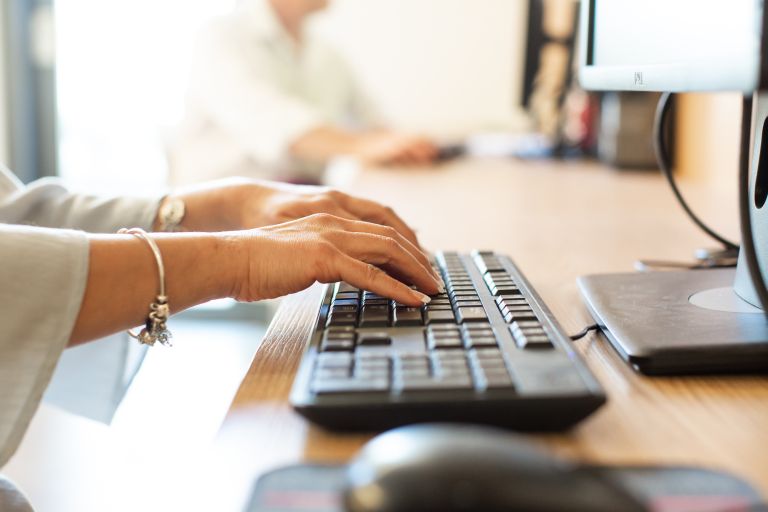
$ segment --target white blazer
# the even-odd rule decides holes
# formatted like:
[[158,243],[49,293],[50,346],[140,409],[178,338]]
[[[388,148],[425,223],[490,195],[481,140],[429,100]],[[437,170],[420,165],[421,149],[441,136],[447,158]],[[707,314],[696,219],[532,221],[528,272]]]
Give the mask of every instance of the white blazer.
[[195,51],[188,89],[186,118],[170,146],[171,181],[177,185],[235,175],[269,178],[301,177],[318,178],[320,170],[304,168],[287,158],[287,150],[294,141],[312,129],[324,125],[332,125],[350,129],[371,127],[380,123],[379,116],[341,55],[309,30],[304,34],[302,47],[297,47],[265,0],[242,0],[232,14],[217,20],[203,31]]
[[5,168],[0,165],[0,468],[4,465],[15,451],[34,413],[69,338],[79,311],[87,280],[89,249],[87,236],[83,231],[113,233],[121,227],[130,226],[150,228],[156,215],[159,197],[107,199],[70,193],[54,179],[43,179],[26,187]]

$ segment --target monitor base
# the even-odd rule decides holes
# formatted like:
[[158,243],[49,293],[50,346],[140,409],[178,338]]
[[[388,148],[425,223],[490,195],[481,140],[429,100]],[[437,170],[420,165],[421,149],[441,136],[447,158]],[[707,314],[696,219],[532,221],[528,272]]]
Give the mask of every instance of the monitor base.
[[701,374],[710,373],[768,373],[768,324],[761,310],[755,308],[736,312],[695,305],[690,299],[704,291],[733,286],[735,269],[707,270],[596,275],[580,277],[578,283],[587,307],[621,357],[640,372],[651,375]]

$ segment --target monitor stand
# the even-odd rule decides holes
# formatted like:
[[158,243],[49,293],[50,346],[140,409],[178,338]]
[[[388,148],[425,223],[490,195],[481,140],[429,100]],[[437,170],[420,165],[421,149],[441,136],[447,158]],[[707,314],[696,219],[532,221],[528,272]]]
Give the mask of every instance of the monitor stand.
[[657,375],[768,371],[768,324],[761,310],[740,299],[733,290],[735,269],[713,269],[675,272],[657,272],[593,275],[579,278],[578,285],[588,308],[614,347],[624,360],[643,373]]
[[[768,93],[755,94],[754,108],[746,109],[753,103],[745,101],[742,126],[740,193],[749,206],[748,223],[742,215],[742,233],[751,233],[755,251],[743,240],[737,268],[585,276],[579,279],[579,286],[588,308],[614,347],[625,360],[641,372],[657,375],[732,372],[768,372],[768,324],[756,286],[762,282],[768,268]],[[758,271],[750,271],[749,260]]]

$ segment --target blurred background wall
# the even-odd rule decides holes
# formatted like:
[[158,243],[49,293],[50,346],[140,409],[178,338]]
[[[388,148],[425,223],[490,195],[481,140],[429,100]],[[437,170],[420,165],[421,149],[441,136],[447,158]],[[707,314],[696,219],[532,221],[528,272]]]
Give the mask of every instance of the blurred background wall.
[[737,93],[722,93],[720,94],[689,94],[681,95],[678,102],[678,126],[677,135],[676,168],[681,175],[711,180],[721,185],[736,188],[738,170],[741,114],[741,95]]
[[347,0],[335,0],[333,7],[318,24],[318,29],[339,46],[360,73],[368,88],[393,123],[402,127],[432,132],[464,133],[478,129],[500,129],[519,128],[524,120],[516,99],[521,95],[520,68],[524,59],[527,6],[524,0]]

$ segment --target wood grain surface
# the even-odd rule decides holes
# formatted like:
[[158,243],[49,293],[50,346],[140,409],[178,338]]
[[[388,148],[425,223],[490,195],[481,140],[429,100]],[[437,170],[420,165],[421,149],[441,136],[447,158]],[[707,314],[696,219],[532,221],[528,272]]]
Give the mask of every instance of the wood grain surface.
[[[511,255],[568,332],[576,332],[592,321],[577,292],[576,278],[582,274],[631,271],[636,258],[689,260],[695,248],[712,245],[686,218],[658,174],[618,172],[595,164],[464,160],[433,170],[365,170],[347,177],[338,184],[342,189],[389,204],[418,230],[422,243],[430,249],[491,249]],[[592,335],[576,343],[579,350],[610,396],[607,405],[566,434],[530,436],[564,455],[587,461],[621,464],[683,464],[728,470],[747,479],[768,497],[768,378],[761,376],[650,378],[639,375],[622,362],[602,335]],[[259,472],[283,463],[305,461],[347,461],[371,435],[337,435],[308,424],[291,410],[287,398],[303,347],[314,323],[321,290],[318,286],[285,300],[237,393],[222,431],[235,430],[249,437]],[[687,180],[681,185],[697,211],[718,229],[738,240],[735,188]]]

